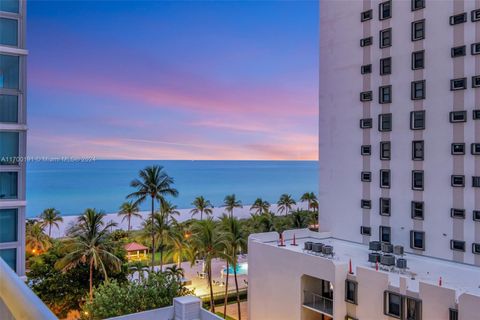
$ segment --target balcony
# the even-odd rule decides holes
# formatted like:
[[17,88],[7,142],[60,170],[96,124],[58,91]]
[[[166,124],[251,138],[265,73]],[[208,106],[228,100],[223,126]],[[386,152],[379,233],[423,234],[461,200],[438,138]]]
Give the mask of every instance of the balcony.
[[304,291],[304,299],[303,306],[312,309],[321,313],[329,316],[333,316],[333,300],[322,296],[319,294],[312,292],[308,291]]

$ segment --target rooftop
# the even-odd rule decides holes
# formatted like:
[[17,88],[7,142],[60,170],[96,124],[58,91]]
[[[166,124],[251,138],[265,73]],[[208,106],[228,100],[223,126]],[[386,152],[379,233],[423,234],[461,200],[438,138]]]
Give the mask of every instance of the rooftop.
[[134,251],[139,251],[148,250],[148,248],[147,247],[135,242],[133,242],[125,245],[124,247],[127,252]]
[[[419,281],[425,282],[438,285],[440,277],[442,278],[442,286],[456,290],[457,297],[463,293],[469,293],[480,296],[480,268],[475,266],[419,255],[409,253],[405,253],[403,257],[407,260],[408,268],[403,274],[398,271],[384,271],[380,270],[377,272],[384,272],[389,275],[389,280],[392,285],[398,286],[400,281],[400,276],[407,277],[407,289],[418,292],[419,288]],[[283,250],[288,250],[303,253],[303,254],[315,256],[313,253],[303,252],[304,243],[308,241],[317,242],[333,246],[334,255],[333,258],[318,256],[318,259],[328,259],[337,264],[348,264],[351,258],[353,272],[357,266],[360,266],[375,269],[375,266],[368,262],[368,254],[370,251],[367,245],[360,244],[338,239],[331,237],[329,233],[321,233],[304,230],[295,230],[297,247],[292,245],[293,239],[293,230],[286,233],[283,247],[278,246],[278,236],[274,233],[270,233],[263,235],[252,235],[257,240]]]

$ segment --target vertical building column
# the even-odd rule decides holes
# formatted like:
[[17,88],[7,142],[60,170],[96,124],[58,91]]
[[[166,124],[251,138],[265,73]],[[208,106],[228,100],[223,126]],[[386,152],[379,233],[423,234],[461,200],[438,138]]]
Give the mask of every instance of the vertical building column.
[[[480,210],[480,188],[474,188],[474,210]],[[474,239],[476,243],[480,243],[480,222],[474,221]],[[471,142],[477,143],[480,136],[480,120],[476,120],[478,121],[474,121],[474,132],[475,140]],[[474,160],[474,172],[475,176],[480,176],[480,157],[476,156]],[[474,108],[476,109],[480,108],[480,90],[476,88],[474,99],[475,103]],[[477,22],[475,25],[475,41],[480,43],[480,23]],[[480,59],[475,57],[475,75],[480,75]],[[474,260],[474,264],[480,266],[480,255],[475,255]],[[475,0],[475,7],[480,9],[480,0]]]

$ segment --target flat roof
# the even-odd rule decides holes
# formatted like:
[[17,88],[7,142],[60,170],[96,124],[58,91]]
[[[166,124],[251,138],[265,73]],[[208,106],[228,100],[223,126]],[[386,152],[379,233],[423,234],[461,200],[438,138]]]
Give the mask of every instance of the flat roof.
[[[401,276],[407,278],[407,285],[409,290],[419,292],[419,281],[425,282],[438,285],[440,277],[442,278],[442,286],[456,290],[457,297],[464,292],[480,296],[480,267],[424,256],[409,253],[405,253],[403,257],[407,260],[407,265],[408,269],[404,273],[384,271],[380,270],[378,271],[388,274],[390,283],[395,286],[399,286]],[[320,232],[317,237],[310,232],[308,236],[295,238],[298,246],[291,246],[292,239],[284,240],[285,247],[279,247],[276,240],[258,239],[254,239],[281,249],[304,253],[303,254],[314,256],[314,254],[303,251],[304,243],[308,241],[319,242],[333,246],[334,258],[328,258],[317,255],[318,259],[328,259],[335,263],[349,263],[351,258],[353,271],[358,266],[375,269],[375,266],[368,262],[368,254],[370,251],[368,245],[361,244],[338,239],[328,236],[323,238]]]

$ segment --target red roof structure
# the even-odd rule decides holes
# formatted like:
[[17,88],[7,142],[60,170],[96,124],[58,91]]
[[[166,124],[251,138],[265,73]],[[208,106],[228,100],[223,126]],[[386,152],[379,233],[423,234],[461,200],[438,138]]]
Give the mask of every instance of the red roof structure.
[[124,247],[127,252],[138,251],[148,250],[148,248],[138,243],[134,242],[133,242],[125,245]]

